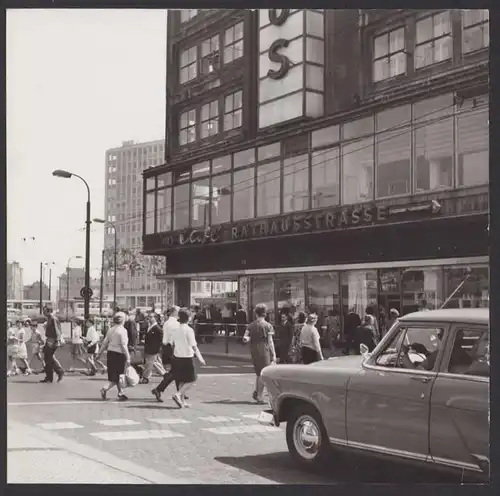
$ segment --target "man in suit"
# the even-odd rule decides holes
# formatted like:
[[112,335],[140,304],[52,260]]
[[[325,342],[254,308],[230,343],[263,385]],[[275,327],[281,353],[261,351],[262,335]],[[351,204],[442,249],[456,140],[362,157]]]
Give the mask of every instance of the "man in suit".
[[53,314],[53,309],[47,305],[43,310],[44,315],[47,319],[45,331],[45,335],[46,339],[43,351],[46,377],[40,382],[45,383],[53,383],[54,370],[58,377],[58,383],[62,380],[64,373],[60,363],[54,355],[56,351],[61,345],[61,338],[62,334],[60,322]]
[[159,318],[154,312],[148,315],[148,328],[145,334],[144,352],[145,356],[145,368],[141,382],[143,384],[148,384],[154,367],[163,377],[166,373],[166,372],[163,366],[160,354],[163,338],[163,329],[158,325]]

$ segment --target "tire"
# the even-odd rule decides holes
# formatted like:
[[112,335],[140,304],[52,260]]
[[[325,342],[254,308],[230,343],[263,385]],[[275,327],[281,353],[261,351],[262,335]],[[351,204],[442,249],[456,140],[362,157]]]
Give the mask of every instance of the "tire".
[[[325,467],[332,454],[332,449],[329,442],[327,433],[320,415],[312,405],[304,403],[295,407],[290,415],[287,419],[286,432],[286,439],[289,452],[295,463],[302,468],[309,469],[320,469]],[[308,439],[303,438],[304,434],[310,434]],[[318,441],[312,441],[315,437]]]

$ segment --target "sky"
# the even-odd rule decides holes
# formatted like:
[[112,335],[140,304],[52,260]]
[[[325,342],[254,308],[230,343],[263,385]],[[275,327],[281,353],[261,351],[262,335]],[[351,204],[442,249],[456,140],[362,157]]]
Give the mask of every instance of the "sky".
[[[51,176],[54,169],[65,169],[85,177],[91,189],[92,217],[104,217],[105,173],[105,151],[129,140],[140,142],[164,138],[165,128],[166,29],[166,10],[125,10],[42,9],[38,10],[7,10],[7,261],[19,261],[24,270],[24,285],[39,280],[39,262],[54,262],[52,277],[53,291],[57,286],[57,277],[64,271],[70,257],[85,254],[85,220],[87,195],[85,186],[78,178],[62,179]],[[102,225],[93,224],[91,235],[91,277],[99,275],[104,233]],[[85,260],[72,260],[71,267],[82,267]],[[35,237],[34,241],[21,239]]]

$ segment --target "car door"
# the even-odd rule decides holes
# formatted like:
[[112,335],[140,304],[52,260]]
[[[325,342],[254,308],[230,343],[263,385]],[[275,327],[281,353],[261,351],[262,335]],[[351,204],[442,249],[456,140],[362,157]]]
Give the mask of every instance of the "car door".
[[[442,325],[416,324],[400,323],[391,329],[391,334],[385,345],[381,347],[364,363],[362,372],[351,378],[348,384],[346,417],[348,446],[421,461],[427,460],[429,456],[428,436],[431,393],[443,347],[443,342],[448,326]],[[426,358],[432,363],[428,371],[424,366],[427,362]]]
[[438,463],[458,468],[489,473],[489,331],[486,326],[456,325],[453,329],[449,348],[444,358],[432,392],[430,430],[430,449],[432,460]]

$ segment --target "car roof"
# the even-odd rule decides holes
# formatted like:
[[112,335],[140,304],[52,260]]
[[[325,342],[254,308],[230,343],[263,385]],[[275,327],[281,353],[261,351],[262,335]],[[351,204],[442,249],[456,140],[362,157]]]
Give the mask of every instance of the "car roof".
[[398,319],[403,322],[414,321],[426,322],[429,321],[455,323],[468,323],[489,324],[489,308],[468,308],[466,309],[444,309],[425,311],[421,311],[410,313]]

